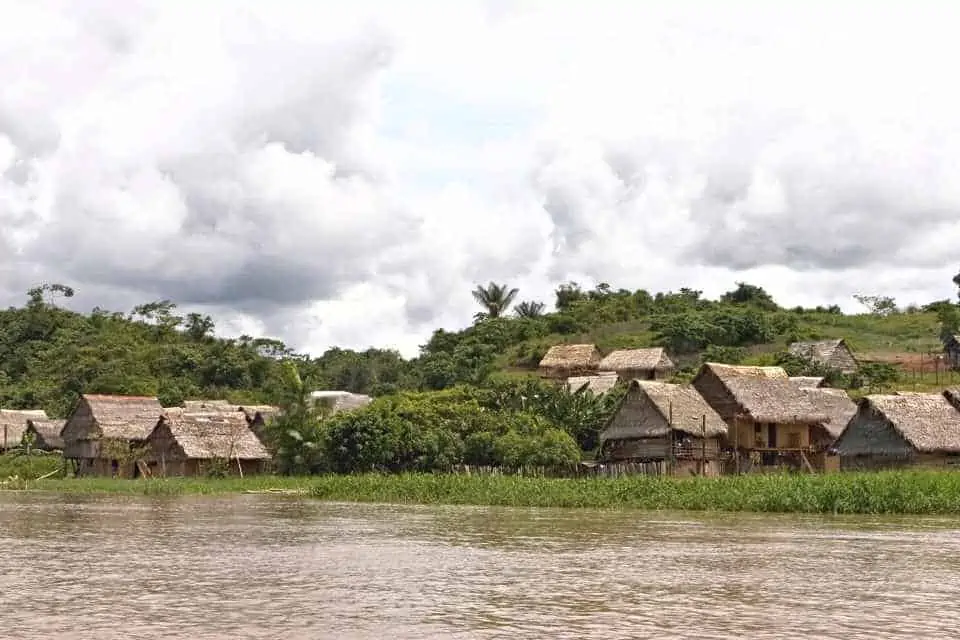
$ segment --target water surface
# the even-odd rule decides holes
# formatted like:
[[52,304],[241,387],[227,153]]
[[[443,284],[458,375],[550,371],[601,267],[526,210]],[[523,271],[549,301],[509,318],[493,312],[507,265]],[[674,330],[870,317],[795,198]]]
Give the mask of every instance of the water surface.
[[239,496],[224,498],[129,498],[0,493],[0,613],[4,638],[226,638],[235,639],[398,638],[820,638],[954,638],[960,630],[960,521],[930,518],[856,518],[417,506],[354,505],[275,496]]

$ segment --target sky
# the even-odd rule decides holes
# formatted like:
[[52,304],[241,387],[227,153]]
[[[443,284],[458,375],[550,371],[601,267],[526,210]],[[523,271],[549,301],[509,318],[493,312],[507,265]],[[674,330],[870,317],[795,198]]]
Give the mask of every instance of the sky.
[[714,298],[741,281],[763,286],[783,305],[838,304],[847,311],[861,311],[854,294],[890,295],[903,305],[955,296],[951,278],[960,268],[960,97],[954,68],[960,49],[954,30],[960,7],[931,1],[861,7],[859,2],[757,7],[748,3],[488,0],[330,1],[163,0],[0,0],[0,305],[21,305],[29,288],[45,282],[74,286],[70,308],[121,310],[160,298],[214,317],[221,335],[266,335],[317,356],[328,348],[391,348],[413,357],[434,329],[467,327],[477,309],[470,292],[478,283],[503,282],[520,289],[519,299],[553,303],[556,285],[568,281],[658,292],[693,287]]

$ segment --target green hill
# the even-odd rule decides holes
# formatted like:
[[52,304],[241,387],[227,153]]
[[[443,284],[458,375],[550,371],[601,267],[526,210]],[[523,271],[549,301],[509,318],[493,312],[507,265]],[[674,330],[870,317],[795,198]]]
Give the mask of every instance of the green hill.
[[[604,284],[586,292],[572,282],[557,288],[554,312],[544,313],[544,303],[521,301],[500,317],[491,317],[510,307],[517,292],[505,288],[478,288],[477,298],[485,310],[473,325],[459,331],[436,330],[415,359],[406,360],[393,350],[371,349],[361,352],[334,348],[315,358],[295,353],[278,340],[244,336],[237,339],[216,338],[214,319],[196,314],[179,315],[175,304],[165,300],[142,304],[126,313],[95,309],[86,315],[58,307],[57,297],[71,297],[73,292],[63,285],[44,285],[28,292],[25,306],[0,311],[0,408],[44,408],[52,415],[64,416],[80,392],[157,395],[167,407],[189,398],[226,398],[237,403],[277,402],[283,393],[282,362],[292,361],[311,388],[333,388],[380,396],[402,391],[432,391],[462,385],[489,386],[491,379],[529,375],[550,346],[562,342],[594,342],[604,353],[615,348],[665,345],[687,376],[704,360],[764,364],[775,362],[791,340],[844,337],[860,359],[904,363],[898,379],[887,384],[920,388],[953,383],[953,374],[933,373],[929,353],[940,349],[940,333],[958,330],[957,305],[942,300],[918,309],[898,309],[886,298],[869,299],[874,312],[846,316],[837,308],[783,309],[763,289],[742,283],[716,301],[691,290],[651,294],[645,291],[614,290]],[[923,357],[929,372],[914,373]]]

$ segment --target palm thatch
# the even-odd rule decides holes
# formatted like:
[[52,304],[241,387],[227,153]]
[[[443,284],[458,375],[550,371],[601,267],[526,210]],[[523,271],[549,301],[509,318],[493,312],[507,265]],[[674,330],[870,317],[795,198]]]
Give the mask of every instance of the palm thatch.
[[358,394],[346,391],[334,390],[316,390],[310,394],[315,401],[323,405],[333,414],[362,408],[370,404],[373,400],[371,396],[363,394]]
[[674,369],[674,364],[669,358],[662,346],[652,348],[644,348],[615,350],[602,359],[599,365],[600,371],[628,372],[653,371],[670,371]]
[[538,364],[541,374],[547,377],[566,378],[571,376],[592,374],[597,371],[602,358],[595,345],[591,344],[562,344],[552,346]]
[[567,383],[567,387],[571,392],[575,392],[580,389],[585,388],[595,394],[598,395],[608,392],[615,387],[619,379],[616,372],[601,372],[597,375],[589,376],[577,376],[568,378]]
[[[164,415],[151,433],[148,440],[155,449],[154,454],[159,455],[158,447],[166,456],[168,444],[175,444],[179,455],[170,456],[188,459],[207,460],[220,459],[261,460],[269,459],[269,454],[251,429],[243,412],[236,411],[232,413],[223,412],[211,413],[192,413],[182,412]],[[163,443],[165,436],[171,439],[171,443]]]
[[706,437],[726,436],[728,429],[726,424],[692,386],[642,380],[633,380],[630,385],[630,390],[636,390],[648,397],[664,420],[676,430],[700,437],[705,433]]
[[12,448],[20,445],[27,426],[28,419],[48,419],[46,412],[40,409],[36,410],[16,410],[0,409],[0,448]]
[[38,418],[28,418],[25,434],[33,435],[34,443],[32,445],[39,449],[46,450],[62,450],[64,447],[64,441],[62,437],[61,432],[65,424],[66,420],[53,420]]
[[227,400],[216,400],[203,399],[199,400],[186,400],[182,402],[185,412],[192,413],[226,412],[231,413],[239,411],[237,405],[229,403]]
[[92,416],[99,428],[101,438],[121,440],[144,440],[156,425],[164,410],[157,397],[84,394],[81,399],[89,408]]
[[721,416],[728,417],[717,407],[724,402],[718,395],[723,395],[734,404],[738,415],[756,422],[808,424],[823,424],[829,422],[830,416],[815,406],[801,389],[790,381],[785,371],[780,367],[739,366],[705,362],[692,383]]
[[[953,390],[947,393],[906,393],[869,395],[860,400],[857,418],[852,419],[840,439],[853,440],[851,430],[857,428],[859,415],[876,417],[884,421],[905,441],[919,453],[960,453],[960,413],[954,403],[957,399],[957,392]],[[842,445],[837,443],[843,454]]]
[[788,379],[800,388],[816,388],[823,387],[826,381],[825,377],[809,376],[793,376]]
[[834,439],[839,436],[856,413],[857,405],[843,389],[806,387],[802,389],[815,407],[829,416],[829,421],[821,424]]

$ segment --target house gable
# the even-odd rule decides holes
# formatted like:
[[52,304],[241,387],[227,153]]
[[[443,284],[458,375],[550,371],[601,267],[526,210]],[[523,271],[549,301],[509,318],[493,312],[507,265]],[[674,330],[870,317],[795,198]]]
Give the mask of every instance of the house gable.
[[664,436],[669,430],[670,425],[656,406],[645,393],[633,386],[626,394],[619,407],[599,436],[601,443],[607,440]]
[[91,440],[98,439],[101,434],[100,428],[97,424],[91,408],[86,399],[81,397],[78,403],[65,424],[61,434],[63,438],[64,442],[73,442],[83,440]]
[[869,402],[862,401],[857,412],[840,435],[834,446],[841,456],[858,456],[863,455],[901,457],[907,457],[916,453],[916,449],[894,426],[889,418],[873,408]]

